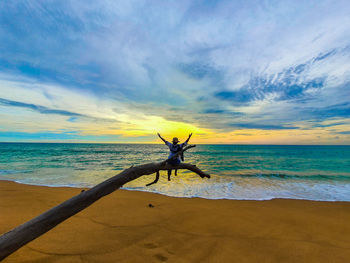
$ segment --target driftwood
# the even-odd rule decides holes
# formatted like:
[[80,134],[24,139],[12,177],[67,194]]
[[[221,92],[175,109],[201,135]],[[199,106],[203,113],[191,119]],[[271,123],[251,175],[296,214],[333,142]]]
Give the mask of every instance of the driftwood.
[[[205,178],[210,178],[210,175],[207,174],[201,170],[195,165],[194,165],[187,163],[181,163],[177,165],[176,166],[167,164],[168,165],[164,165],[161,169],[158,170],[180,169],[186,169],[191,171],[199,175],[200,177]],[[146,185],[147,186],[149,186],[158,182],[159,178],[159,171],[156,172],[156,177],[154,181]]]
[[[159,175],[159,170],[178,169],[187,169],[199,174],[202,178],[206,177],[209,178],[211,176],[202,171],[194,165],[184,163],[174,166],[167,163],[170,159],[169,159],[162,162],[145,164],[137,166],[133,166],[123,171],[117,175],[105,181],[86,191],[84,191],[79,194],[49,210],[35,218],[27,222],[0,236],[0,261],[1,261],[8,256],[29,242],[37,238],[65,220],[76,214],[92,204],[96,201],[120,188],[125,184],[141,176],[156,173]],[[186,147],[181,151],[175,155],[171,159],[175,158],[188,149],[196,146],[191,145]]]

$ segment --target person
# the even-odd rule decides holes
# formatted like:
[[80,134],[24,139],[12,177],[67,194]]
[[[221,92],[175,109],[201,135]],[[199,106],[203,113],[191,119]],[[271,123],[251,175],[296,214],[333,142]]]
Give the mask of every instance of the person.
[[[158,133],[159,138],[169,147],[170,152],[168,158],[170,158],[176,154],[177,152],[181,151],[184,146],[186,146],[192,135],[192,133],[190,133],[187,139],[184,143],[180,144],[178,138],[176,137],[173,138],[172,143],[166,140]],[[181,159],[184,160],[183,155],[183,154],[176,158],[169,161],[168,163],[172,165],[177,165],[181,163]],[[170,178],[172,170],[173,169],[169,169],[168,172],[168,181],[170,181]],[[175,175],[177,175],[177,169],[175,169]]]

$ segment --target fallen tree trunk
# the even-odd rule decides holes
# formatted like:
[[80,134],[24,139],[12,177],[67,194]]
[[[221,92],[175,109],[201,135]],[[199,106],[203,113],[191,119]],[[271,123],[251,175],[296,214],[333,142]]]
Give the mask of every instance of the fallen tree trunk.
[[[207,174],[201,170],[195,165],[194,165],[187,163],[181,163],[177,165],[176,166],[167,164],[167,165],[162,166],[160,170],[179,169],[186,169],[191,171],[199,175],[200,177],[205,178],[205,177],[210,178],[210,175]],[[159,178],[159,172],[156,172],[156,177],[154,181],[146,185],[147,186],[149,186],[158,182]]]
[[[174,166],[170,165],[167,163],[170,159],[169,159],[162,162],[145,164],[137,166],[133,166],[123,171],[117,175],[105,181],[86,191],[84,191],[68,200],[49,210],[35,218],[27,222],[0,236],[0,261],[8,256],[29,242],[37,238],[65,220],[81,211],[92,204],[96,201],[120,188],[125,184],[141,176],[159,172],[160,170],[177,169],[188,169],[198,174],[203,178],[205,177],[210,178],[210,176],[195,166],[190,164],[184,163]],[[186,147],[181,151],[172,157],[171,159],[176,158],[180,154],[190,148],[196,147],[192,145]]]

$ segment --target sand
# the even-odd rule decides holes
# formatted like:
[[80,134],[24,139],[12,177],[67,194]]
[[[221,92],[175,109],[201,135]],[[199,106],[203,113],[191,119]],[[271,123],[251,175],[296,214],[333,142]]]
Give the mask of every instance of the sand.
[[[322,202],[298,200],[243,201],[229,200],[209,200],[197,198],[177,198],[142,192],[119,190],[100,200],[88,208],[64,222],[52,230],[22,248],[4,260],[3,263],[18,262],[56,262],[219,262],[350,262],[350,202]],[[55,188],[24,185],[0,180],[0,234],[5,232],[69,198],[80,193],[81,189],[73,188]]]

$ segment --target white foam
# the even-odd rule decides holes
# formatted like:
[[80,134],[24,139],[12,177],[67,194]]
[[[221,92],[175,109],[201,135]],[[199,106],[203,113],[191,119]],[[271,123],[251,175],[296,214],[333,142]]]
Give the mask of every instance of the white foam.
[[[214,176],[210,179],[202,179],[195,175],[188,173],[184,173],[176,177],[172,175],[172,181],[168,182],[166,176],[163,174],[157,184],[147,187],[145,185],[154,180],[154,175],[144,176],[125,185],[122,189],[152,192],[177,197],[199,197],[209,199],[224,199],[247,200],[268,200],[276,198],[293,199],[299,199],[323,201],[350,201],[350,181],[312,180],[300,180],[271,178],[249,177]],[[97,175],[93,177],[89,177],[79,176],[78,178],[58,177],[25,176],[21,177],[8,174],[5,176],[1,174],[0,179],[15,181],[19,183],[56,187],[91,187],[108,178],[110,176],[105,176],[101,177]]]

